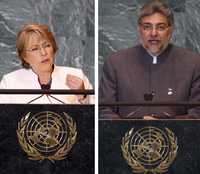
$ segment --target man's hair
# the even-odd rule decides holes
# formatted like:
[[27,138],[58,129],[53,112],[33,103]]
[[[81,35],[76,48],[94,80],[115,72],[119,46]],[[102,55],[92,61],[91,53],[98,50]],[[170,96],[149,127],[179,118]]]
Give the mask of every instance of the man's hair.
[[152,14],[159,13],[163,15],[167,18],[168,24],[169,26],[173,26],[174,24],[174,20],[173,13],[169,6],[167,2],[163,0],[151,0],[143,6],[140,10],[139,13],[138,24],[140,24],[142,19],[143,18],[147,16],[154,15]]
[[50,31],[48,26],[47,25],[32,23],[34,24],[28,24],[24,25],[22,29],[19,32],[17,36],[16,43],[17,50],[18,56],[20,59],[24,68],[30,68],[30,65],[24,60],[26,53],[26,48],[29,38],[34,34],[36,34],[42,38],[47,39],[51,44],[53,48],[55,54],[57,52],[58,48],[54,37],[52,32]]

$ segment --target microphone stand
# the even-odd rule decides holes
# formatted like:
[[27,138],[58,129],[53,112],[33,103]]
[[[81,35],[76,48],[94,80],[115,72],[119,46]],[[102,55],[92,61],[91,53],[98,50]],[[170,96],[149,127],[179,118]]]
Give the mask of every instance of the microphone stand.
[[[51,103],[52,103],[49,97],[49,96],[59,102],[63,104],[67,104],[66,103],[55,97],[50,94],[44,94],[40,95],[39,97],[37,97],[34,99],[28,102],[27,104],[29,104],[37,100],[45,95],[46,95],[46,96],[50,102]],[[39,84],[41,85],[41,89],[44,90],[45,90],[49,91],[51,87],[51,81],[47,84]]]
[[63,104],[67,104],[66,103],[55,97],[50,94],[41,94],[41,95],[33,99],[26,104],[31,104],[33,102],[37,100],[45,95],[46,95],[50,102],[52,101],[48,98],[50,97]]

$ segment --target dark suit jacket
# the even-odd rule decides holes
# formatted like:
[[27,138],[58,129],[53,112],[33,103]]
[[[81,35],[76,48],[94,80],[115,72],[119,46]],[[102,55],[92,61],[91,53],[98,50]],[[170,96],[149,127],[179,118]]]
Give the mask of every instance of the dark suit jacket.
[[[150,95],[152,97],[152,101],[171,102],[190,101],[200,101],[200,55],[194,53],[186,49],[177,47],[170,44],[166,50],[162,54],[157,57],[157,63],[153,64],[152,60],[153,60],[152,56],[140,45],[124,50],[118,52],[114,54],[105,61],[101,78],[99,92],[99,103],[116,101],[125,102],[141,102],[145,101],[146,95]],[[187,114],[196,116],[199,114],[197,109],[189,109],[183,106],[175,107],[170,106],[164,107],[152,107],[130,106],[128,107],[117,107],[113,108],[109,107],[100,107],[100,114],[101,118],[141,118],[145,115],[157,115],[161,118],[173,118],[179,115]]]

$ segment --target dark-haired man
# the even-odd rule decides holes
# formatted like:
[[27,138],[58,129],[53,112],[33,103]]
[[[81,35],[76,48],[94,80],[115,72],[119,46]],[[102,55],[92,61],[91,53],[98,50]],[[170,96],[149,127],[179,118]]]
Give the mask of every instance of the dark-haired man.
[[[138,21],[138,28],[141,44],[125,50],[122,50],[114,54],[107,59],[104,64],[102,77],[100,82],[99,97],[100,103],[105,102],[113,102],[117,101],[122,102],[132,102],[155,101],[171,102],[188,101],[200,101],[200,55],[194,53],[186,49],[177,47],[170,43],[174,25],[173,13],[167,4],[160,0],[151,0],[140,9]],[[133,118],[154,119],[191,118],[198,118],[198,108],[174,107],[175,106],[159,107],[125,106],[123,107],[100,107],[100,118]]]

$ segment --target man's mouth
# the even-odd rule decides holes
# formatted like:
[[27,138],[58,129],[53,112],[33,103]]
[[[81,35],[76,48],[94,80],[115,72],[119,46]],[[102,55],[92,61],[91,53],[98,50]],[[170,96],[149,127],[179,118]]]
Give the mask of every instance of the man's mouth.
[[149,42],[149,43],[153,45],[155,44],[156,45],[160,43],[160,40],[152,39],[147,41]]

